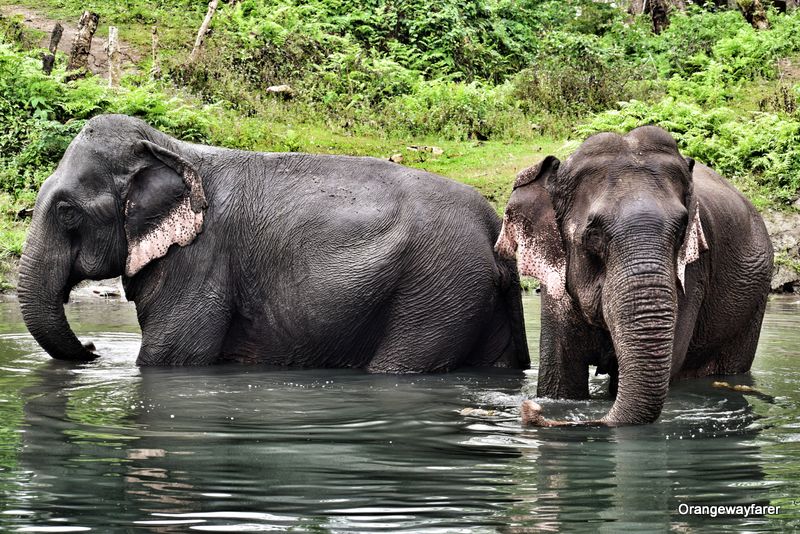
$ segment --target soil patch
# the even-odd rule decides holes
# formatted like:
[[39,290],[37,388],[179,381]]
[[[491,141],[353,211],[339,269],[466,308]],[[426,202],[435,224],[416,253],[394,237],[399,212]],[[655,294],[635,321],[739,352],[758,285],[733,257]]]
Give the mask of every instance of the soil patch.
[[[64,29],[61,40],[58,47],[58,51],[68,54],[74,38],[78,29],[78,19],[72,20],[63,20],[53,19],[35,10],[22,6],[7,6],[0,6],[0,14],[7,17],[22,16],[24,24],[29,27],[46,33],[39,44],[43,48],[47,48],[50,40],[50,35],[56,22],[60,22]],[[89,59],[89,67],[94,74],[105,75],[108,71],[107,39],[96,34],[93,39]],[[135,64],[141,59],[141,54],[134,48],[123,41],[119,41],[119,46],[123,70],[127,72],[136,70]]]

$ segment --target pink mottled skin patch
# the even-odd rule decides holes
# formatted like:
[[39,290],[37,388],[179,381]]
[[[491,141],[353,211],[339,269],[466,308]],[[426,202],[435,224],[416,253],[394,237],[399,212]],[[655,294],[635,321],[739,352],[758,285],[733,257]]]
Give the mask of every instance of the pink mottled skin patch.
[[[549,295],[558,300],[565,296],[566,266],[565,259],[547,250],[548,244],[540,236],[527,235],[520,226],[514,223],[506,216],[495,247],[496,251],[504,257],[512,259],[516,258],[520,275],[534,277],[546,288]],[[557,229],[554,224],[548,226],[547,231],[557,236]]]
[[514,260],[516,259],[517,243],[514,235],[514,231],[508,231],[509,226],[514,227],[509,222],[507,217],[504,217],[500,234],[496,242],[494,249],[500,256],[506,259]]
[[[125,273],[128,277],[133,276],[151,261],[163,257],[167,252],[171,245],[176,244],[183,247],[189,245],[202,230],[204,216],[201,205],[198,212],[194,212],[192,195],[199,189],[199,195],[203,195],[201,184],[195,174],[190,171],[184,171],[184,179],[190,187],[190,193],[160,221],[158,225],[143,235],[137,237],[131,236],[126,227],[126,236],[128,240],[128,254]],[[126,207],[126,215],[131,207],[129,203]],[[194,199],[195,204],[201,204]]]
[[688,228],[684,242],[679,251],[677,259],[677,276],[680,282],[681,287],[685,292],[685,270],[687,265],[699,259],[701,252],[709,250],[702,226],[698,206],[696,209],[689,228]]

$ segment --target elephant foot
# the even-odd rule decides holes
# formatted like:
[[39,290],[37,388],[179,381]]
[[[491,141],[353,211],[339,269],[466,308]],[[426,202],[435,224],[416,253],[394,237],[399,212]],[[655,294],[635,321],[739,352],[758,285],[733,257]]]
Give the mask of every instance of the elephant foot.
[[774,397],[764,393],[752,387],[745,385],[731,385],[730,383],[722,381],[712,381],[712,387],[726,389],[744,394],[750,394],[771,403],[774,403]]
[[522,404],[520,409],[521,413],[521,421],[523,426],[551,427],[556,426],[572,426],[573,423],[562,421],[556,421],[548,419],[542,416],[542,406],[531,400],[525,400]]
[[523,426],[550,427],[565,427],[588,426],[605,426],[609,424],[605,421],[601,420],[577,421],[561,421],[548,419],[542,416],[542,406],[531,400],[524,400],[520,408],[521,414],[521,422]]

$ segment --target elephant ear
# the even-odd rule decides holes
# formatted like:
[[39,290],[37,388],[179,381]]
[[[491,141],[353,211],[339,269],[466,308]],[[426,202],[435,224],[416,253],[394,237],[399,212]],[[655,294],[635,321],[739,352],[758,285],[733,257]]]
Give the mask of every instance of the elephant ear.
[[558,228],[551,198],[545,186],[548,179],[555,175],[560,163],[554,156],[549,156],[537,164],[520,172],[514,184],[511,200],[505,214],[501,231],[495,249],[499,254],[509,257],[517,256],[518,268],[521,275],[535,277],[546,289],[548,294],[557,300],[565,296],[566,272],[566,256],[561,236]]
[[695,203],[694,214],[691,219],[685,235],[684,241],[678,253],[677,260],[677,276],[680,282],[682,288],[685,292],[685,274],[686,266],[700,258],[700,253],[708,250],[708,246],[701,222],[699,203]]
[[202,181],[194,168],[178,154],[148,141],[140,141],[137,152],[141,152],[148,161],[132,178],[125,203],[125,230],[128,246],[125,274],[129,277],[133,276],[150,262],[164,256],[171,245],[188,246],[202,230],[204,211],[207,206]]
[[[699,201],[695,200],[688,203],[689,207],[690,218],[683,242],[679,250],[677,258],[677,275],[682,289],[685,291],[685,271],[687,265],[699,259],[701,253],[708,250],[708,246],[702,225],[700,213],[700,205]],[[694,167],[694,160],[690,158],[685,158],[689,168],[690,177]]]

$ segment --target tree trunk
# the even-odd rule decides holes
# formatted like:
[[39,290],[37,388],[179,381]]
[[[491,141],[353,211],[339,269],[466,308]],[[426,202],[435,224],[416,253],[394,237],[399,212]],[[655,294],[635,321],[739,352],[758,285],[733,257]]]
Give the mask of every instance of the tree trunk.
[[633,15],[649,14],[652,20],[654,33],[659,34],[669,26],[669,12],[674,9],[681,11],[686,11],[686,0],[631,0],[627,11]]
[[635,15],[640,15],[644,13],[646,0],[631,0],[628,10],[630,14]]
[[151,79],[161,79],[162,73],[158,53],[158,39],[159,41],[157,26],[154,26],[152,30],[152,63],[150,71],[150,75]]
[[760,0],[737,0],[739,7],[747,21],[757,30],[765,30],[770,28],[764,7]]
[[189,63],[195,62],[201,51],[212,19],[218,4],[218,0],[211,0],[208,5],[208,10],[204,20],[199,29],[194,46],[189,58]]
[[79,23],[79,28],[72,43],[69,60],[67,67],[68,74],[65,80],[70,81],[84,76],[89,72],[88,61],[93,36],[97,28],[99,19],[99,15],[93,12],[85,11],[81,17]]
[[109,78],[109,86],[114,87],[118,86],[121,78],[121,73],[120,56],[118,38],[118,28],[110,25],[107,47],[108,60]]
[[647,3],[652,20],[654,33],[659,34],[669,26],[669,6],[667,0],[649,0]]
[[50,75],[54,66],[55,58],[55,54],[59,43],[63,33],[63,26],[59,23],[56,24],[52,31],[49,47],[49,53],[43,55],[43,71],[46,75]]

